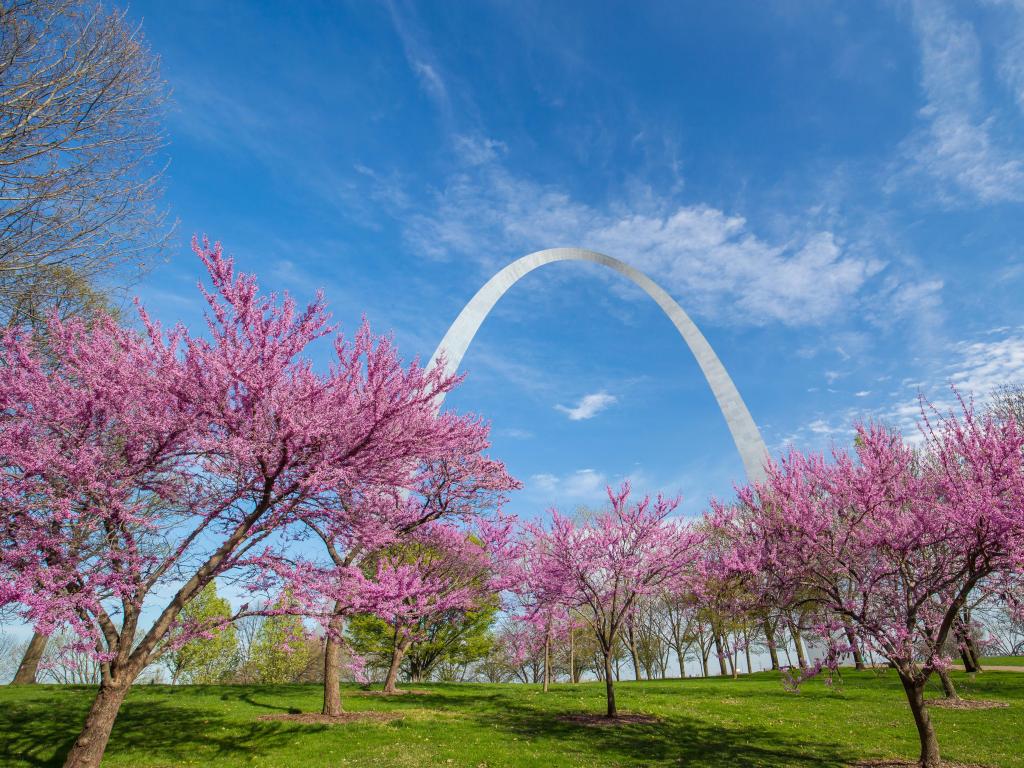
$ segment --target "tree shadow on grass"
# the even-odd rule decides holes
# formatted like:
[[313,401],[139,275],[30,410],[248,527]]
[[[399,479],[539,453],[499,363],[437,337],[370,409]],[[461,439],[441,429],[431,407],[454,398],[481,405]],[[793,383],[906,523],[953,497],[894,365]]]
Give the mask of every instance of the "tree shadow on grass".
[[537,742],[544,740],[558,743],[563,751],[568,744],[576,755],[592,754],[606,760],[610,757],[618,758],[626,764],[660,763],[711,768],[734,768],[738,766],[757,766],[767,768],[790,766],[846,766],[859,757],[832,742],[819,740],[808,734],[796,739],[765,728],[741,725],[721,725],[682,715],[659,715],[659,721],[651,723],[634,723],[602,727],[568,722],[549,711],[542,711],[507,702],[502,714],[481,715],[481,723]]
[[239,686],[236,688],[230,689],[220,694],[219,699],[225,702],[241,702],[256,708],[286,713],[296,713],[302,710],[292,705],[282,705],[282,701],[294,695],[295,690],[289,690],[287,686]]
[[[324,731],[324,726],[230,720],[208,709],[183,707],[170,701],[147,697],[125,702],[114,726],[109,747],[111,752],[141,750],[174,764],[203,759],[211,763],[230,756],[253,756],[284,747],[295,739],[297,731],[308,733]],[[90,689],[62,689],[61,696],[45,695],[29,697],[0,709],[0,754],[9,760],[40,768],[59,767],[78,734],[95,691]]]

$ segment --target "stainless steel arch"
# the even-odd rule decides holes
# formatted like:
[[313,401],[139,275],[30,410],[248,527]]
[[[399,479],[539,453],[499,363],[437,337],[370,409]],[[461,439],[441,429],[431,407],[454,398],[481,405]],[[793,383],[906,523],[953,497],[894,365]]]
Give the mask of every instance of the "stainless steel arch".
[[671,296],[642,272],[619,260],[597,252],[578,248],[554,248],[534,252],[511,263],[496,274],[474,295],[450,327],[431,358],[430,366],[444,353],[446,370],[455,374],[468,347],[484,320],[497,302],[516,282],[531,271],[549,263],[563,261],[584,261],[603,265],[628,278],[654,299],[677,329],[696,359],[718,403],[742,460],[749,482],[763,479],[767,450],[760,433],[732,380],[704,336],[686,313]]

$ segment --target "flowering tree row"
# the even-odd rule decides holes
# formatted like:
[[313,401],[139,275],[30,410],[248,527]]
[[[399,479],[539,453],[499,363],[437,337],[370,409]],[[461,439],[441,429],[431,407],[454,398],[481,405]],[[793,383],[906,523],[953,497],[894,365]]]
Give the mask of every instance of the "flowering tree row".
[[939,747],[923,696],[930,675],[944,672],[950,664],[945,648],[960,626],[963,610],[981,594],[1005,601],[1015,596],[1024,562],[1024,434],[1016,420],[977,414],[964,403],[960,415],[930,415],[922,420],[923,446],[915,448],[896,432],[876,426],[859,427],[854,456],[836,452],[830,459],[793,453],[769,470],[766,482],[740,490],[738,507],[716,509],[715,523],[731,543],[726,568],[754,600],[801,606],[829,650],[822,664],[830,666],[857,641],[892,664],[900,678],[919,733],[922,766],[940,765]]
[[[1024,563],[1024,433],[1017,419],[991,412],[980,416],[964,403],[957,415],[926,411],[921,423],[924,444],[911,444],[898,433],[875,425],[858,427],[853,453],[837,451],[830,457],[793,452],[779,463],[769,463],[766,481],[739,490],[737,503],[717,504],[700,520],[688,524],[669,517],[677,502],[663,499],[630,502],[628,485],[616,493],[609,490],[610,510],[581,523],[552,512],[548,525],[527,525],[520,577],[523,629],[506,634],[513,658],[537,657],[538,649],[572,634],[564,617],[574,616],[588,625],[603,654],[608,716],[616,716],[611,660],[623,639],[629,645],[639,680],[639,653],[634,646],[645,603],[670,595],[693,620],[706,610],[723,674],[727,657],[749,649],[748,627],[759,625],[778,666],[775,639],[781,621],[789,625],[800,659],[801,674],[789,678],[793,684],[852,655],[860,665],[863,651],[888,661],[901,680],[920,738],[920,763],[928,768],[940,764],[939,747],[924,698],[925,684],[934,673],[942,677],[948,695],[956,695],[947,674],[950,644],[971,659],[969,610],[981,601],[999,604],[1010,617],[1021,616]],[[826,652],[811,666],[804,660],[799,630],[810,632]]]

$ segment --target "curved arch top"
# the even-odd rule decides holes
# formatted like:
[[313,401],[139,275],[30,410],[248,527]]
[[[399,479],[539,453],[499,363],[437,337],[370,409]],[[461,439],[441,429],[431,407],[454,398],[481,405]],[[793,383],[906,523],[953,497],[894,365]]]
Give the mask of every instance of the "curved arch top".
[[759,431],[733,382],[709,343],[688,315],[670,295],[646,275],[622,261],[594,251],[578,248],[554,248],[534,252],[511,263],[493,276],[470,300],[450,327],[431,358],[430,367],[444,354],[446,372],[454,374],[479,328],[498,300],[522,277],[541,266],[558,261],[582,261],[603,265],[628,278],[654,299],[674,325],[695,357],[717,401],[742,460],[749,482],[759,481],[764,478],[764,463],[767,458],[767,449]]

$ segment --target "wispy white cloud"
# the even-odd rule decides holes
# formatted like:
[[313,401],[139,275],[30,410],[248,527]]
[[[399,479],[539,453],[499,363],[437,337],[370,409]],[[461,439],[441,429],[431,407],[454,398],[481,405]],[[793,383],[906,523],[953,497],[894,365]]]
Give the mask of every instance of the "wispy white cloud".
[[599,392],[584,395],[575,407],[569,407],[559,404],[554,406],[556,410],[565,413],[569,419],[574,421],[590,419],[617,402],[617,398],[605,392]]
[[1003,82],[1013,95],[1020,110],[1024,112],[1024,0],[987,0],[988,4],[999,7],[1003,14],[1001,19],[1005,37],[1000,47],[998,72]]
[[[919,378],[904,378],[879,406],[869,408],[859,405],[831,409],[827,414],[818,415],[780,439],[774,447],[776,453],[793,447],[803,450],[822,450],[835,445],[841,448],[849,446],[855,423],[873,421],[899,429],[910,442],[922,441],[923,437],[919,428],[923,396],[927,407],[943,412],[958,408],[952,388],[962,397],[984,407],[1001,387],[1024,386],[1024,327],[1014,328],[1000,327],[981,334],[982,339],[962,341],[951,346],[951,355],[944,362],[934,365]],[[854,393],[855,398],[865,397],[873,393],[865,390]]]
[[[920,44],[922,83],[927,105],[919,112],[926,125],[907,141],[906,152],[910,163],[905,174],[897,175],[897,183],[905,176],[925,175],[946,183],[936,191],[949,203],[964,195],[983,203],[1024,200],[1024,166],[1019,148],[1000,132],[996,117],[984,103],[982,83],[982,47],[972,23],[955,16],[951,5],[937,0],[917,0],[912,4],[914,28]],[[1016,62],[1008,66],[1004,61],[1004,78],[1017,78]]]
[[412,9],[404,6],[400,9],[395,3],[389,1],[387,5],[395,31],[402,45],[406,58],[411,70],[416,77],[422,89],[440,111],[443,117],[450,118],[452,112],[448,86],[431,47],[424,39]]
[[605,474],[594,469],[586,468],[561,476],[548,473],[535,474],[528,481],[526,490],[534,490],[549,501],[556,503],[599,503],[607,498],[606,491],[609,481]]
[[[405,218],[405,238],[415,250],[443,260],[455,256],[490,259],[493,254],[522,254],[540,248],[561,245],[580,245],[621,257],[655,277],[694,312],[731,324],[754,326],[778,321],[790,325],[819,324],[850,309],[867,282],[887,266],[879,257],[846,251],[842,238],[830,231],[802,231],[783,241],[771,242],[755,233],[744,218],[704,204],[677,206],[655,196],[597,206],[582,202],[557,185],[543,184],[510,172],[501,162],[492,161],[455,173],[433,196],[432,205]],[[487,243],[486,256],[481,256],[480,243]]]
[[517,428],[502,428],[497,430],[498,435],[518,440],[524,440],[534,438],[534,433],[528,430]]
[[997,339],[989,341],[964,342],[955,347],[961,359],[952,366],[948,377],[949,381],[963,393],[980,400],[988,398],[1002,386],[1024,385],[1024,334],[1019,330]]
[[460,134],[453,137],[453,146],[457,156],[465,165],[472,166],[479,165],[496,159],[508,150],[507,145],[503,142],[476,134]]

